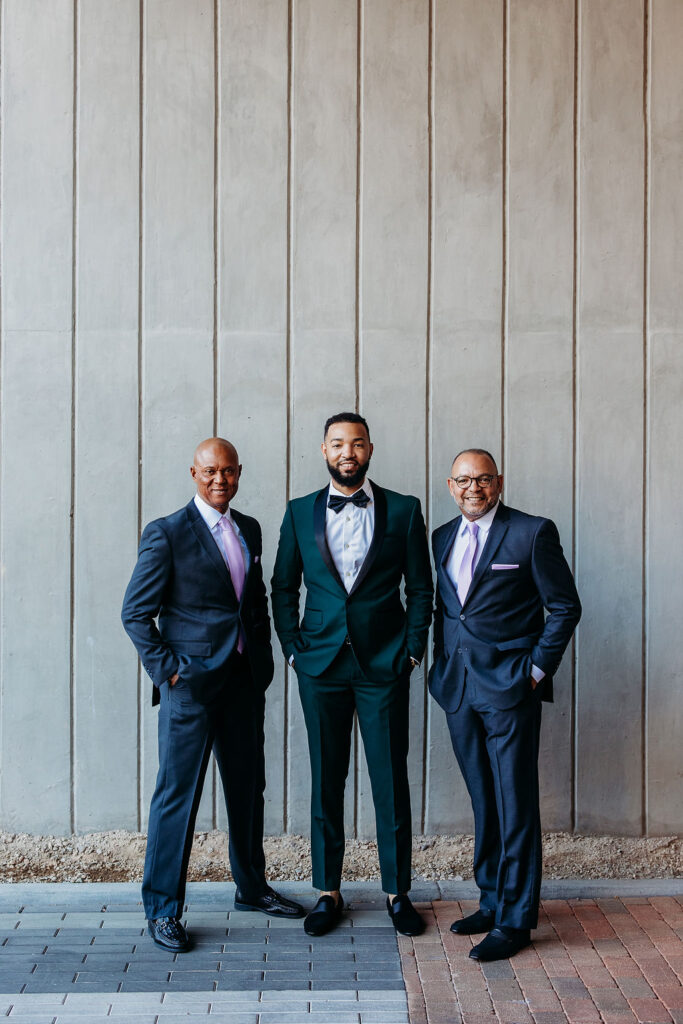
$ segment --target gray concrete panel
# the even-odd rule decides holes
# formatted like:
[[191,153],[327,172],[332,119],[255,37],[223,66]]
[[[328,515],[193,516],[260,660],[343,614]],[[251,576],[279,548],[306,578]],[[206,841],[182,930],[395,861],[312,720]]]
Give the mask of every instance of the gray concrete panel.
[[134,471],[138,444],[138,353],[139,9],[133,0],[104,11],[95,0],[81,3],[78,27],[78,63],[77,234],[77,288],[75,370],[76,378],[74,496],[74,825],[78,832],[106,829],[113,818],[132,830],[138,826],[138,735],[137,656],[123,630],[115,628],[137,538],[138,473]]
[[[143,209],[142,236],[143,240],[142,461],[141,524],[184,505],[195,491],[188,471],[197,440],[212,434],[214,427],[214,162],[214,10],[209,0],[188,5],[179,0],[148,0],[144,9]],[[143,680],[142,810],[146,815],[156,772],[156,716],[147,703],[148,684]],[[198,816],[198,827],[210,828],[213,823],[213,787],[208,776]]]
[[[236,506],[260,520],[263,534],[263,573],[268,590],[287,486],[287,127],[288,37],[287,9],[281,4],[263,0],[246,5],[229,0],[219,5],[218,69],[219,87],[217,215],[219,265],[217,269],[218,307],[218,432],[230,438],[237,446],[244,469]],[[286,699],[284,666],[277,639],[273,637],[276,672],[266,702],[266,832],[278,834],[286,827]],[[219,800],[217,821],[225,826],[225,809]]]
[[[515,7],[510,23],[508,65],[508,159],[507,222],[509,285],[508,289],[505,400],[505,498],[512,506],[552,518],[557,523],[570,562],[572,553],[573,457],[573,293],[574,1],[562,0],[555,7],[551,26],[544,17],[545,8],[539,0],[530,0]],[[572,650],[571,645],[556,681],[554,706],[545,708],[541,760],[542,819],[546,828],[571,828],[572,754]]]
[[[446,486],[453,458],[460,449],[469,445],[488,447],[498,459],[501,454],[501,397],[502,375],[501,323],[503,269],[502,228],[503,178],[503,4],[498,0],[452,4],[437,0],[434,17],[433,128],[433,227],[432,310],[433,334],[430,355],[429,407],[430,490],[429,499],[429,531],[460,514]],[[430,698],[428,706],[425,831],[472,830],[471,804],[453,755],[443,712]]]
[[582,831],[640,833],[642,825],[642,552],[643,518],[641,487],[633,488],[631,469],[640,480],[643,464],[642,400],[644,165],[642,94],[643,88],[643,4],[610,2],[585,6],[581,16],[579,273],[577,375],[577,582],[584,606],[583,622],[579,629],[576,765],[576,826]]
[[682,331],[683,316],[681,232],[683,225],[683,200],[680,187],[680,170],[683,153],[683,108],[681,86],[682,75],[677,43],[683,31],[683,8],[671,0],[659,0],[653,5],[651,26],[651,117],[649,315],[649,390],[648,401],[649,465],[644,487],[647,497],[647,730],[646,823],[649,834],[680,832],[683,819],[683,756],[680,738],[683,734],[682,675],[678,644],[670,642],[678,633],[682,600],[680,562],[674,538],[681,536],[683,497],[681,490],[683,471],[680,438],[683,392]]
[[[292,293],[290,465],[292,498],[322,487],[330,481],[320,451],[324,423],[330,414],[356,408],[356,285],[357,73],[357,3],[351,0],[336,4],[334,19],[314,0],[297,0],[293,7],[292,92],[292,246],[291,259]],[[290,804],[288,810],[293,830],[308,833],[310,781],[306,732],[300,707],[295,673],[290,672],[288,735],[291,754],[288,766]],[[345,796],[345,827],[349,836],[356,834],[356,782],[358,763],[354,742]]]
[[67,832],[71,829],[70,648],[71,358],[72,274],[73,15],[70,2],[60,0],[48,9],[31,1],[4,5],[2,41],[3,132],[2,145],[2,437],[0,556],[1,560],[2,763],[0,798],[5,825],[13,830]]
[[[426,494],[426,393],[428,286],[429,204],[428,92],[429,88],[429,11],[425,4],[410,1],[398,6],[368,4],[364,8],[362,34],[363,113],[361,179],[361,226],[360,387],[359,402],[361,410],[387,410],[387,414],[370,420],[375,451],[373,462],[374,478],[384,486],[417,495],[424,505]],[[421,829],[423,796],[424,689],[414,672],[411,689],[409,771],[414,828]],[[359,836],[374,835],[374,810],[366,768],[361,773],[358,800]],[[388,174],[386,169],[400,166],[401,174]]]

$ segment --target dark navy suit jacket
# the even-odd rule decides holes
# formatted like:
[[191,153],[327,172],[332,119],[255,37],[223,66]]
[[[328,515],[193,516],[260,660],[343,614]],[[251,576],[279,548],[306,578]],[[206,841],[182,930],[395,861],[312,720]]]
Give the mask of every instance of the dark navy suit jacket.
[[274,676],[267,599],[261,568],[262,541],[260,526],[255,519],[231,509],[231,513],[244,539],[249,552],[249,561],[242,596],[238,602],[226,564],[195,503],[192,499],[183,509],[148,524],[141,537],[137,562],[125,595],[122,612],[123,624],[154,684],[153,703],[159,703],[159,686],[177,672],[187,683],[195,699],[205,704],[215,698],[228,680],[228,661],[237,647],[240,627],[245,631],[246,647],[254,683],[265,690]]
[[541,692],[543,700],[552,700],[552,680],[582,612],[571,571],[563,554],[557,529],[552,521],[510,508],[500,503],[478,562],[463,606],[445,568],[461,522],[461,516],[435,530],[431,539],[437,574],[436,609],[434,632],[434,658],[429,677],[430,693],[445,711],[457,711],[462,699],[466,674],[471,677],[479,697],[500,710],[518,705],[531,691],[531,667],[533,663],[546,673]]

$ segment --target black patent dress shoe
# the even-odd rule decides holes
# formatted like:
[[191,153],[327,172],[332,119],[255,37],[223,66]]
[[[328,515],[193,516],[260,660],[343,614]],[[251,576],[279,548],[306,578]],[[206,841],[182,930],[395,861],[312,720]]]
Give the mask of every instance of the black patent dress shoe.
[[344,903],[341,894],[337,901],[333,896],[323,895],[318,901],[313,909],[306,917],[304,921],[304,929],[307,934],[313,936],[321,936],[332,930],[340,922],[344,908]]
[[387,911],[396,931],[404,936],[417,936],[423,933],[425,929],[425,922],[415,908],[406,894],[395,896],[393,903],[387,896]]
[[304,917],[305,909],[299,904],[284,897],[269,887],[265,893],[251,901],[245,901],[238,889],[235,893],[234,904],[235,910],[244,911],[259,911],[273,917],[283,917],[293,919]]
[[190,949],[190,940],[184,927],[177,919],[168,917],[148,920],[148,931],[154,942],[161,947],[172,952],[184,952]]
[[495,926],[482,941],[471,949],[468,957],[481,962],[487,962],[508,959],[530,944],[530,931],[526,929],[516,929],[504,926]]
[[474,913],[452,923],[450,927],[450,931],[456,934],[463,935],[470,935],[488,932],[493,928],[495,920],[495,915],[480,909]]

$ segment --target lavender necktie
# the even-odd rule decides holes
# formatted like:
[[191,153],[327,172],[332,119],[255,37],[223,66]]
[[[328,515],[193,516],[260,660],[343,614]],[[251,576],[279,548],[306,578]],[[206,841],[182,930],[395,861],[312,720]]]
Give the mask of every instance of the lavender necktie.
[[477,548],[477,536],[479,528],[475,521],[466,526],[465,533],[469,532],[468,545],[462,559],[458,570],[457,579],[457,587],[458,595],[461,605],[464,604],[472,579]]
[[[218,523],[221,533],[222,545],[235,593],[239,601],[242,594],[245,577],[245,566],[241,545],[234,528],[229,518],[222,515]],[[241,629],[238,644],[238,652],[242,653],[244,645]]]

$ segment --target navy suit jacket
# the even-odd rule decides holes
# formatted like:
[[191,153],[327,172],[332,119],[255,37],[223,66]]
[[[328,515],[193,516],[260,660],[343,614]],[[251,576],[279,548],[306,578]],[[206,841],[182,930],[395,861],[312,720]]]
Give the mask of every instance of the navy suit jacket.
[[177,672],[187,683],[195,699],[205,704],[216,697],[228,680],[228,662],[238,643],[240,626],[245,632],[246,648],[254,683],[265,690],[274,676],[267,598],[261,568],[262,540],[260,526],[255,519],[231,509],[231,513],[245,541],[250,556],[242,596],[238,602],[226,564],[195,503],[192,499],[184,508],[148,524],[141,537],[137,562],[125,595],[122,612],[123,625],[136,648],[145,669],[154,683],[153,704],[159,703],[159,686]]
[[552,679],[581,615],[581,607],[571,572],[563,554],[557,529],[552,521],[509,508],[500,502],[463,605],[445,568],[461,522],[460,516],[434,531],[432,541],[437,577],[434,658],[429,677],[430,693],[445,711],[456,711],[462,700],[466,673],[472,676],[479,697],[498,709],[510,708],[521,702],[531,690],[531,667],[533,663],[546,673],[540,689],[543,700],[552,700]]

